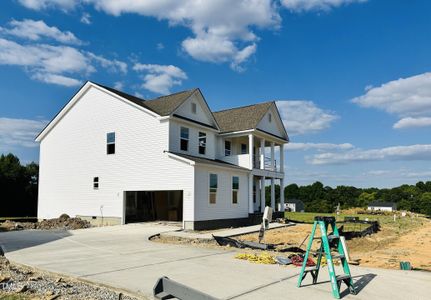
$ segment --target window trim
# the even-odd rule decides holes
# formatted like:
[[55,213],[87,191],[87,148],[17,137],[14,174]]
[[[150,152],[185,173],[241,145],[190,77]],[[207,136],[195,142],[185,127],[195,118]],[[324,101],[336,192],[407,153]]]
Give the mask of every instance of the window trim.
[[[231,204],[234,205],[239,205],[239,200],[240,182],[240,177],[236,175],[233,175],[231,178]],[[234,178],[237,178],[238,180],[238,185],[237,189],[234,189]],[[234,192],[236,192],[236,203],[234,203],[233,198]]]
[[[190,134],[190,130],[189,128],[184,126],[180,126],[180,143],[179,147],[180,151],[187,152],[188,152],[189,148]],[[182,129],[187,129],[187,138],[183,137],[182,134]],[[186,150],[183,150],[182,147],[182,142],[183,140],[186,141]]]
[[[208,189],[209,194],[208,201],[209,205],[215,205],[217,204],[217,200],[218,184],[218,174],[214,173],[209,173],[209,177],[208,184],[209,184]],[[214,188],[211,187],[211,179],[212,175],[214,175],[216,179],[216,187]],[[214,203],[211,202],[211,194],[214,193],[215,195]],[[216,191],[211,191],[214,190]]]
[[[116,153],[116,135],[115,130],[114,132],[110,132],[106,133],[106,154],[108,155],[112,155]],[[113,141],[109,141],[109,135],[112,134],[113,134]],[[110,151],[110,146],[112,146],[113,144],[113,151],[112,153],[108,152]]]
[[[206,132],[199,131],[198,134],[198,153],[201,155],[206,155],[207,141],[207,136]],[[201,139],[204,140],[203,147],[201,144]],[[201,149],[203,149],[203,153],[201,153]]]
[[[224,156],[231,156],[232,154],[232,142],[229,140],[225,140],[224,143]],[[229,149],[227,149],[226,144],[227,143],[229,143]]]

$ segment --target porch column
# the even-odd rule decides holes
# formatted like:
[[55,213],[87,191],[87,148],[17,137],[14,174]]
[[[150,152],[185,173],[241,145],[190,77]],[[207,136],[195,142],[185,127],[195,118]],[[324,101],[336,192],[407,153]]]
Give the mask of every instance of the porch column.
[[271,142],[271,168],[274,172],[275,170],[275,150],[274,152],[275,143],[273,142]]
[[254,203],[255,207],[256,212],[257,210],[257,208],[261,200],[260,201],[261,197],[260,181],[261,180],[257,178],[255,179],[256,181],[256,203]]
[[280,179],[280,210],[284,212],[285,211],[285,207],[284,190],[284,177]]
[[284,144],[280,144],[280,172],[283,173],[284,171]]
[[260,169],[265,169],[265,139],[262,138],[260,142]]
[[261,204],[261,212],[264,212],[265,206],[265,176],[262,176],[261,181],[261,198],[260,196]]
[[275,210],[275,187],[274,180],[275,182],[274,178],[271,178],[271,206],[273,210],[274,212]]
[[254,138],[253,134],[249,134],[248,139],[249,137],[249,159],[250,169],[253,169],[254,165],[254,155],[253,150],[254,146]]
[[248,200],[249,206],[249,212],[250,214],[254,213],[253,193],[253,175],[251,174],[249,174],[249,202]]

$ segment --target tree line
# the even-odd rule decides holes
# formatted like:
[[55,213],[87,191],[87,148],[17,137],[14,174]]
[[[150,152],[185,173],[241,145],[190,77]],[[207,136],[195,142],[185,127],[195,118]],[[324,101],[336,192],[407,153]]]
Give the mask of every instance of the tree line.
[[[400,186],[392,188],[357,188],[353,186],[338,186],[334,188],[324,185],[318,181],[312,184],[304,186],[299,186],[296,184],[291,184],[285,187],[285,200],[296,199],[303,201],[305,206],[305,211],[314,212],[334,212],[339,202],[341,209],[346,209],[354,207],[366,208],[369,203],[373,201],[386,202],[393,202],[397,204],[397,209],[426,214],[431,216],[431,181],[424,182],[420,181],[413,185],[404,184]],[[266,203],[270,204],[270,187],[266,187]],[[276,199],[279,199],[280,186],[275,186]]]
[[37,203],[38,183],[39,165],[33,162],[26,165],[21,165],[20,160],[14,154],[2,155],[0,157],[0,208],[0,217],[35,217],[37,214]]

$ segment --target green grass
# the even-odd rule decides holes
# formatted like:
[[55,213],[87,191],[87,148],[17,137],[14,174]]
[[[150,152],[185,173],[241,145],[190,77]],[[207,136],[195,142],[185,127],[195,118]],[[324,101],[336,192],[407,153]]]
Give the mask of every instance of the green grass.
[[23,295],[16,294],[2,295],[0,291],[0,300],[24,300],[28,299],[28,297]]
[[[378,221],[380,225],[393,230],[398,233],[402,233],[411,229],[422,225],[427,220],[422,217],[413,217],[415,218],[407,217],[403,218],[397,217],[395,223],[393,219],[393,215],[382,215],[360,214],[341,214],[337,216],[335,213],[324,213],[302,212],[286,212],[285,217],[289,219],[289,220],[313,224],[315,216],[331,216],[336,217],[336,222],[343,222],[346,216],[351,217],[359,217],[360,220],[365,220],[367,217],[369,221]],[[353,226],[359,226],[358,224],[348,224],[347,227],[345,225],[345,231],[356,230]]]

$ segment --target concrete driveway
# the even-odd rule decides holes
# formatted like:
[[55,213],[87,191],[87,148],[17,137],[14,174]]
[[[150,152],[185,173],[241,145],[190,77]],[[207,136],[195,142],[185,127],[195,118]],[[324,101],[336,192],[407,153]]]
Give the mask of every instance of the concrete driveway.
[[[155,243],[148,241],[148,237],[154,234],[179,229],[175,227],[153,224],[134,224],[130,225],[87,229],[72,231],[23,231],[0,233],[0,243],[10,260],[49,271],[60,273],[140,293],[143,297],[152,298],[152,289],[157,279],[162,276],[167,276],[172,279],[221,299],[332,299],[326,268],[320,272],[319,279],[325,283],[297,288],[296,284],[299,268],[255,264],[234,259],[235,250],[231,251]],[[343,294],[345,299],[428,299],[431,288],[431,273],[352,267],[352,273],[359,290],[358,296]],[[304,284],[310,283],[309,277]]]

